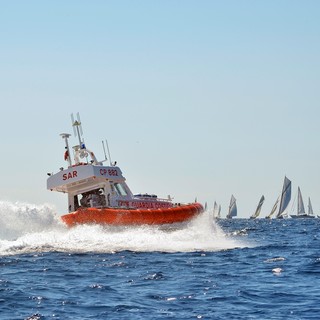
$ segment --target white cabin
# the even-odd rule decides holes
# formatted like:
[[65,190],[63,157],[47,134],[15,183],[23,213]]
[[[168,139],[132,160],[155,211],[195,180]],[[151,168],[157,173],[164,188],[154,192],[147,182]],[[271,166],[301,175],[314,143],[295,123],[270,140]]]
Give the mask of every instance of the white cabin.
[[[69,134],[64,133],[60,135],[65,139],[65,159],[69,165],[67,169],[61,168],[59,172],[50,175],[47,181],[47,190],[62,192],[68,194],[68,209],[70,213],[81,208],[99,207],[136,208],[167,208],[173,206],[170,198],[166,199],[160,199],[153,195],[145,194],[133,195],[119,167],[114,165],[104,166],[102,162],[98,162],[93,152],[87,149],[84,143],[79,139],[79,145],[73,146],[74,162],[70,159],[70,152],[68,142]],[[79,131],[80,121],[75,121],[72,125],[77,128],[79,136]],[[90,156],[91,160],[87,160]],[[80,161],[85,159],[85,162]]]

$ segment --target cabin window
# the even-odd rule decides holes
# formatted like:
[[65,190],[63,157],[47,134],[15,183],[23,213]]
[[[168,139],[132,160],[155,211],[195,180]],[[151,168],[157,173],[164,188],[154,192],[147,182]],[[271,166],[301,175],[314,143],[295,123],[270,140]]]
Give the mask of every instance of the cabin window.
[[122,196],[127,196],[127,193],[123,185],[119,183],[115,183],[114,186],[118,194]]
[[82,198],[80,199],[80,203],[82,207],[86,208],[87,207],[98,207],[105,206],[106,204],[106,199],[104,194],[104,190],[102,188],[98,188],[100,189],[91,190],[87,192],[82,193]]

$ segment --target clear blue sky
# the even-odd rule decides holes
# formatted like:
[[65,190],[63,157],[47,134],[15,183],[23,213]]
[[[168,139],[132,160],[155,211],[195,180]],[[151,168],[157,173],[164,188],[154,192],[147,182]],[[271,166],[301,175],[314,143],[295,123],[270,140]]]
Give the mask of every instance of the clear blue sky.
[[285,174],[293,181],[293,198],[299,185],[306,204],[308,195],[312,199],[314,210],[320,214],[320,125],[320,34],[320,1],[117,1],[31,1],[0,1],[0,92],[2,163],[0,170],[0,200],[20,201],[38,204],[49,203],[56,206],[58,213],[66,212],[66,196],[46,191],[47,174],[67,164],[63,161],[64,144],[59,135],[62,131],[72,133],[70,112],[80,112],[87,146],[103,157],[101,139],[108,139],[113,159],[117,161],[134,193],[149,192],[165,197],[169,194],[177,201],[192,201],[196,198],[212,207],[215,200],[222,205],[222,216],[226,214],[232,193],[237,199],[239,217],[250,217],[263,193],[266,199],[261,216],[268,214],[280,191]]

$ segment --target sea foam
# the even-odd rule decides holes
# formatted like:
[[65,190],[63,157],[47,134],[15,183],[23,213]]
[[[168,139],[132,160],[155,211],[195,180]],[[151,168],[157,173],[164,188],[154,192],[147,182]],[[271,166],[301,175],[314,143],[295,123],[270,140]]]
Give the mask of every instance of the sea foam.
[[155,251],[166,252],[218,251],[246,246],[244,244],[225,235],[221,228],[215,223],[210,212],[206,211],[195,219],[181,226],[169,226],[169,228],[156,226],[120,226],[82,225],[71,228],[67,228],[61,221],[53,206],[47,205],[33,205],[25,203],[13,203],[1,201],[0,206],[0,255],[7,255],[38,252],[49,252],[56,251],[60,252],[81,253],[94,252],[109,253],[127,250],[141,252],[150,252]]

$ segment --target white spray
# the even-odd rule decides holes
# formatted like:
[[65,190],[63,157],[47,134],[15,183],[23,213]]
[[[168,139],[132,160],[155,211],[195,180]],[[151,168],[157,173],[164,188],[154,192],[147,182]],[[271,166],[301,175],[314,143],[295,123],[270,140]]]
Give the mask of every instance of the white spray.
[[142,252],[150,252],[154,251],[165,252],[219,251],[244,246],[234,239],[227,237],[219,226],[214,222],[211,212],[207,211],[195,219],[179,228],[172,226],[167,228],[152,226],[118,227],[95,225],[83,225],[68,229],[63,225],[54,208],[48,205],[39,206],[22,203],[2,202],[0,204],[0,256],[25,253],[58,251],[62,252],[79,253],[92,252],[103,253],[116,252],[127,250]]

